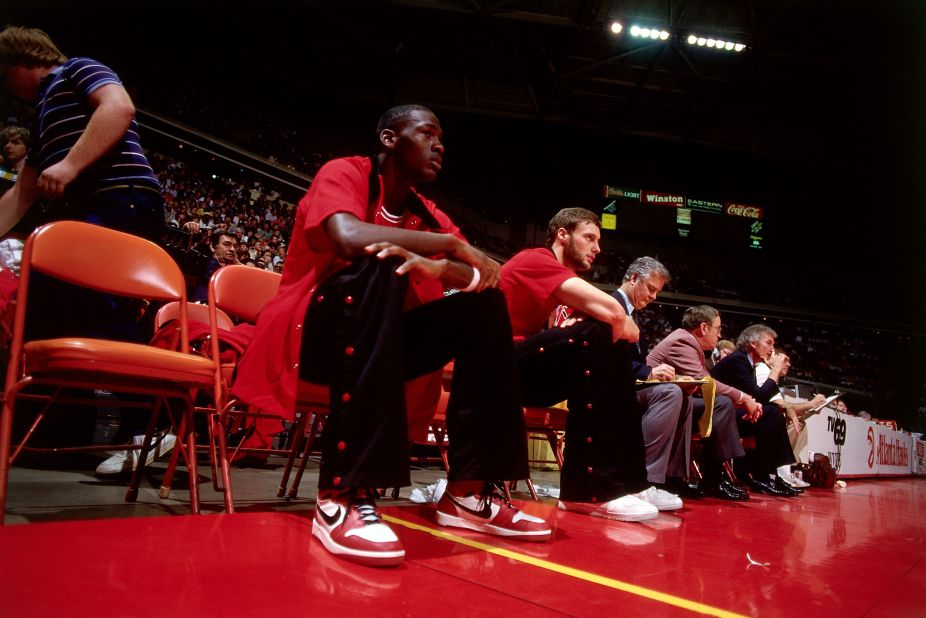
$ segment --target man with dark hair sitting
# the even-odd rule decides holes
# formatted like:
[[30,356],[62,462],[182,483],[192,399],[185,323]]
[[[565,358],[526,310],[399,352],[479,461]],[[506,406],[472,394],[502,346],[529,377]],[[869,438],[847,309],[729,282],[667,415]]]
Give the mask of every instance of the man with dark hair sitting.
[[253,340],[241,360],[233,392],[239,398],[265,411],[293,417],[299,379],[330,386],[330,410],[322,437],[322,455],[313,533],[328,551],[345,558],[374,565],[394,565],[405,556],[401,541],[377,513],[373,488],[410,485],[406,409],[418,403],[406,398],[406,381],[441,370],[451,359],[456,363],[447,414],[449,437],[449,483],[437,508],[437,522],[523,540],[548,540],[552,533],[545,521],[521,512],[494,491],[496,481],[528,478],[523,415],[518,395],[510,328],[504,299],[497,289],[500,268],[491,258],[467,243],[449,217],[416,191],[417,185],[435,180],[443,165],[443,129],[433,113],[420,105],[404,105],[387,110],[377,125],[375,156],[336,159],[323,166],[300,204],[279,291],[260,314]]

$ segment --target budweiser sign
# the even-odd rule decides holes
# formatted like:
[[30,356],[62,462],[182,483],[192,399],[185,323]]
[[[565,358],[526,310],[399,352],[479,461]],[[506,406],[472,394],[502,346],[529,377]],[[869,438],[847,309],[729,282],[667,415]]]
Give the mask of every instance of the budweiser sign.
[[612,185],[605,185],[604,192],[604,198],[616,197],[633,200],[640,200],[640,191]]
[[748,218],[757,219],[762,219],[762,207],[727,202],[725,205],[724,210],[725,214]]

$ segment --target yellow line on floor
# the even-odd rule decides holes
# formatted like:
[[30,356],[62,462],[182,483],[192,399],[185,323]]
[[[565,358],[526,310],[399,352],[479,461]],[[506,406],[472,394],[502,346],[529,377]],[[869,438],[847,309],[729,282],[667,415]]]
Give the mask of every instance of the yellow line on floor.
[[491,545],[404,520],[385,514],[381,514],[382,518],[392,523],[411,529],[427,533],[439,538],[467,546],[547,570],[611,588],[698,613],[726,618],[744,618],[738,614],[686,599],[575,568],[570,567]]

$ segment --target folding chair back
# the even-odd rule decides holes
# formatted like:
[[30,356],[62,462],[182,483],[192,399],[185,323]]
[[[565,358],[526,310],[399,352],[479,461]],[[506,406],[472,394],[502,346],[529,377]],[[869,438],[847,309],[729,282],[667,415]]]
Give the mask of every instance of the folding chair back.
[[277,273],[241,265],[234,264],[225,266],[216,271],[210,281],[210,297],[214,306],[244,322],[255,323],[261,310],[277,292],[282,276]]
[[[173,301],[163,305],[157,312],[155,316],[155,330],[159,329],[172,320],[179,320],[179,302]],[[200,322],[204,324],[209,324],[210,319],[209,314],[209,306],[197,303],[187,303],[188,320],[193,321]],[[229,330],[234,327],[234,323],[230,317],[223,311],[219,309],[217,312],[217,328]]]
[[118,295],[162,301],[185,299],[185,281],[179,268],[170,256],[154,243],[138,237],[95,225],[74,221],[61,221],[40,228],[34,232],[23,251],[23,260],[30,267],[20,274],[22,279],[31,270],[41,272],[75,285]]

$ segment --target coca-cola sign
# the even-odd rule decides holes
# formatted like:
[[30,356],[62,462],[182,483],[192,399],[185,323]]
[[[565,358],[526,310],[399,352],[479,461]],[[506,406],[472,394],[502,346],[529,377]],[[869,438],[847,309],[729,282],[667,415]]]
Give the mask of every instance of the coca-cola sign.
[[762,207],[727,202],[724,208],[724,212],[729,215],[737,216],[754,219],[762,219]]

